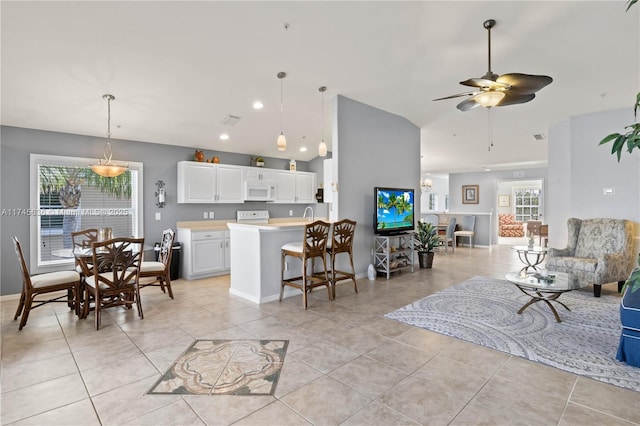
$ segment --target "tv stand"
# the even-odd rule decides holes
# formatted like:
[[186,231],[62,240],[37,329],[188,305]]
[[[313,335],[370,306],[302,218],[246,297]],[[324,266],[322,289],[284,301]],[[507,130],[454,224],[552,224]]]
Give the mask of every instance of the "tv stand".
[[412,273],[414,270],[414,232],[405,232],[396,234],[382,235],[374,235],[373,263],[377,272],[385,275],[388,281],[392,272],[400,271],[410,267]]

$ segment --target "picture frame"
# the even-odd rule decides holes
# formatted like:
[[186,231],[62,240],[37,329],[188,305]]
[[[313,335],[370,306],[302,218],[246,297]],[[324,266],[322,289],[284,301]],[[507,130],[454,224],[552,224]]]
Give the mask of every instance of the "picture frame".
[[510,196],[508,195],[499,195],[498,198],[498,206],[501,207],[509,207],[510,205]]
[[479,185],[462,185],[462,204],[479,204]]

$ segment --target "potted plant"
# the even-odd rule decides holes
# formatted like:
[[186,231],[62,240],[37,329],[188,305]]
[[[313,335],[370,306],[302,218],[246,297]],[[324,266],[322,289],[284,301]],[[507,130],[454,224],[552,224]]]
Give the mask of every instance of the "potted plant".
[[420,268],[430,268],[432,267],[434,252],[433,253],[434,248],[438,246],[440,241],[437,230],[437,227],[430,223],[419,221],[418,224],[418,229],[414,236],[414,248],[418,253]]
[[263,167],[264,165],[264,161],[263,157],[259,156],[256,159],[256,166],[259,167]]

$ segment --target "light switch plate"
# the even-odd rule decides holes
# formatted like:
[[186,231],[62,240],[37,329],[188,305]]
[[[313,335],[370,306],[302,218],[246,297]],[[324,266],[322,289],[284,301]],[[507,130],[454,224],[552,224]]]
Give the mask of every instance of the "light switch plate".
[[156,221],[160,221],[161,219],[161,214],[160,212],[156,212],[155,215],[155,219]]
[[210,211],[209,214],[209,219],[214,219],[214,211]]
[[206,219],[208,219],[208,212],[205,211],[203,214],[203,218]]

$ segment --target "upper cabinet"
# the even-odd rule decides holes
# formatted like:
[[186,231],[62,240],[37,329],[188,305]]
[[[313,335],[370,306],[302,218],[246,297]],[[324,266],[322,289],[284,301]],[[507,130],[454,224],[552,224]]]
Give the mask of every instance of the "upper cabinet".
[[244,167],[244,177],[245,181],[251,184],[273,184],[275,181],[275,169],[267,169],[259,167]]
[[[316,173],[271,169],[189,161],[179,161],[178,165],[177,186],[177,203],[242,203],[246,200],[259,201],[273,201],[281,203],[295,203],[306,204],[315,203]],[[259,191],[263,189],[268,189],[267,194],[254,194],[250,191]]]
[[315,195],[316,179],[316,174],[311,172],[289,171],[276,171],[275,175],[276,183],[276,197],[275,201],[279,203],[298,203],[305,204],[316,203]]
[[242,188],[242,166],[225,165],[188,161],[180,161],[178,165],[177,188],[177,203],[243,203]]

